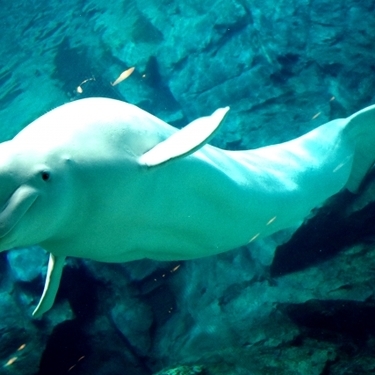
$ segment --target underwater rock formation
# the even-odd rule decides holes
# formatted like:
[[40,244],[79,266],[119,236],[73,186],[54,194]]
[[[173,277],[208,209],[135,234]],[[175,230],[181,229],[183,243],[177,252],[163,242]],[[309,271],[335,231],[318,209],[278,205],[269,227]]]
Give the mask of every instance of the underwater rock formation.
[[[0,359],[3,373],[15,375],[57,374],[56,364],[63,363],[65,372],[97,375],[116,374],[148,375],[181,365],[203,364],[208,375],[263,374],[365,374],[373,371],[374,329],[372,321],[374,284],[373,184],[369,183],[361,195],[354,198],[345,197],[325,207],[294,236],[288,231],[220,256],[176,264],[143,262],[116,266],[89,262],[71,262],[66,269],[56,307],[40,321],[29,318],[43,285],[42,276],[46,263],[41,264],[42,253],[26,262],[39,264],[38,268],[24,268],[17,252],[0,255],[0,314],[1,326]],[[30,121],[57,105],[86,96],[106,96],[129,101],[178,126],[222,106],[231,105],[231,116],[215,143],[222,147],[245,149],[290,139],[334,118],[346,116],[374,102],[374,53],[375,25],[370,15],[375,11],[373,1],[348,1],[344,3],[322,0],[306,3],[298,1],[256,1],[238,0],[205,2],[193,0],[181,2],[170,0],[68,1],[61,2],[7,2],[2,5],[2,32],[0,48],[4,62],[0,72],[0,139],[9,139]],[[134,74],[116,88],[109,85],[120,73],[131,65],[136,67]],[[65,354],[56,342],[63,340],[72,350]],[[79,94],[76,87],[89,78],[95,78],[83,84],[83,93]]]
[[204,375],[205,371],[203,366],[179,366],[179,367],[171,369],[161,371],[154,375]]

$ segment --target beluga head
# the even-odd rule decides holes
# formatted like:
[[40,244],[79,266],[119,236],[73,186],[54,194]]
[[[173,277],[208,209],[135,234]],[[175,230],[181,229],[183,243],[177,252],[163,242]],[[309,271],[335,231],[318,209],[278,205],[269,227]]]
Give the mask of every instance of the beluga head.
[[16,247],[23,247],[40,243],[52,236],[56,231],[69,204],[65,194],[67,193],[66,179],[61,167],[68,162],[57,155],[52,155],[32,146],[32,141],[26,148],[24,142],[19,142],[15,139],[0,144],[0,252]]

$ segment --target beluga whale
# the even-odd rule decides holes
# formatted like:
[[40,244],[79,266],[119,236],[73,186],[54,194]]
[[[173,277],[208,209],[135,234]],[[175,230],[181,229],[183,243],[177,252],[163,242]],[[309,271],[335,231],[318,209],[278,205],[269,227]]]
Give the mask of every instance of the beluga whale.
[[39,316],[52,307],[59,285],[64,263],[66,257],[78,257],[104,262],[125,262],[147,258],[157,260],[184,260],[213,255],[230,250],[298,223],[309,214],[312,209],[343,188],[356,192],[375,160],[375,106],[368,107],[347,118],[334,120],[290,141],[246,151],[228,151],[207,144],[227,115],[228,107],[219,109],[209,116],[200,118],[179,130],[132,104],[106,98],[87,98],[65,104],[43,115],[26,127],[11,140],[0,144],[0,251],[38,244],[50,254],[45,285],[41,299],[32,315]]

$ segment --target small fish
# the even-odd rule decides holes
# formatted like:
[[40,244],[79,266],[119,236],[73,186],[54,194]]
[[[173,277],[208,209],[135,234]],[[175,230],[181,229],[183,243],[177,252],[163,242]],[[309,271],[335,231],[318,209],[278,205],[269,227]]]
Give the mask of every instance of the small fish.
[[319,112],[315,114],[312,118],[312,120],[315,119],[320,116],[321,112]]
[[17,357],[14,357],[8,360],[8,362],[2,367],[7,367],[13,364],[17,359]]
[[26,346],[26,344],[23,344],[16,350],[19,351],[23,350]]
[[333,173],[337,172],[338,170],[342,168],[345,164],[346,163],[340,163],[338,166],[337,165],[333,171]]
[[258,236],[259,238],[260,233],[258,233],[252,237],[249,241],[248,243],[250,243],[254,241]]
[[180,264],[176,266],[171,270],[170,271],[170,272],[174,272],[178,270],[179,269],[181,265]]
[[126,79],[132,74],[135,69],[135,67],[132,67],[128,69],[121,73],[119,77],[110,85],[114,86],[118,84]]
[[81,94],[82,92],[83,94],[83,90],[82,85],[89,81],[95,81],[95,77],[90,77],[92,78],[89,78],[81,82],[80,84],[76,89],[77,93]]
[[86,356],[81,356],[74,365],[71,366],[68,370],[68,372],[72,370],[72,369],[76,367],[77,363],[84,359],[85,357]]
[[266,225],[269,225],[276,220],[276,216],[275,216],[269,220]]

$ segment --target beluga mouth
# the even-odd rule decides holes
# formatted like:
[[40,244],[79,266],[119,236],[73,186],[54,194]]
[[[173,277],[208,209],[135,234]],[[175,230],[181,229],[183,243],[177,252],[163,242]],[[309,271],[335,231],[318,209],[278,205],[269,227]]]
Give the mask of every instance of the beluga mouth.
[[38,197],[38,193],[35,189],[28,186],[21,186],[16,189],[8,200],[5,204],[3,209],[0,213],[0,238],[5,237],[15,226],[21,219],[29,209]]

